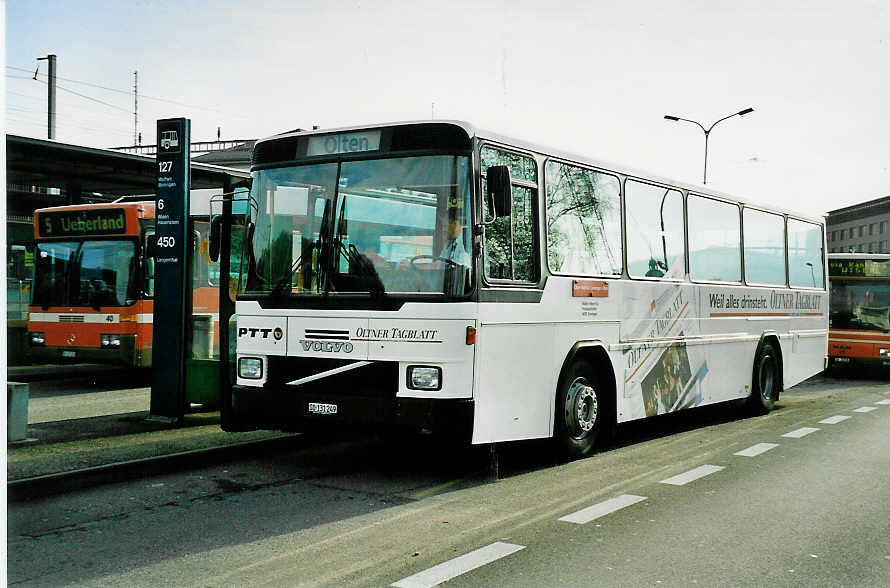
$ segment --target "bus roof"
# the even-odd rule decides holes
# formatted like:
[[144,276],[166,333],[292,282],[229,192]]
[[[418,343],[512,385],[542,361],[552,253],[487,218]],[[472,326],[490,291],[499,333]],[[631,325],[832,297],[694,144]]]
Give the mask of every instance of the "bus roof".
[[739,203],[754,208],[786,214],[792,217],[824,225],[825,218],[806,215],[754,201],[745,200],[733,195],[710,188],[704,185],[679,181],[663,177],[623,165],[567,152],[479,128],[468,122],[457,120],[415,120],[376,124],[355,125],[335,128],[288,132],[258,140],[256,146],[269,141],[300,136],[317,135],[411,125],[448,125],[462,129],[470,139],[475,138],[482,141],[486,140],[511,146],[522,150],[590,166],[617,173],[637,179],[645,180],[677,188],[700,195],[711,196]]
[[828,253],[828,259],[838,259],[879,260],[879,261],[890,260],[890,254],[860,253],[850,253],[837,252],[833,253]]
[[142,200],[140,201],[114,202],[102,203],[89,203],[70,205],[66,205],[41,208],[34,211],[35,215],[40,213],[66,211],[89,210],[107,208],[115,208],[134,209],[138,212],[149,215],[153,218],[154,214],[155,202],[152,200]]

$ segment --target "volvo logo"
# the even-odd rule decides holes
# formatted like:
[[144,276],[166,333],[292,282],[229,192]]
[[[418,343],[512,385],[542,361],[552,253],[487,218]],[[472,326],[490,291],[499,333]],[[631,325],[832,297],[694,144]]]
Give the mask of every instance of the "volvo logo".
[[304,351],[327,352],[340,353],[338,352],[351,353],[354,348],[353,344],[349,342],[331,341],[316,341],[303,339],[299,341]]

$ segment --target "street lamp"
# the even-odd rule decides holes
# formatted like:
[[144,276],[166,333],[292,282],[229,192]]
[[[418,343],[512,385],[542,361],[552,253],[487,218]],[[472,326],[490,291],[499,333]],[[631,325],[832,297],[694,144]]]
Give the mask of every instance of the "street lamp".
[[704,173],[703,183],[706,184],[707,174],[707,166],[708,140],[711,130],[719,123],[735,116],[742,116],[750,113],[754,111],[754,109],[750,107],[722,118],[716,121],[706,129],[702,124],[696,121],[671,115],[665,115],[664,118],[673,121],[683,121],[692,123],[698,126],[704,132],[705,140]]

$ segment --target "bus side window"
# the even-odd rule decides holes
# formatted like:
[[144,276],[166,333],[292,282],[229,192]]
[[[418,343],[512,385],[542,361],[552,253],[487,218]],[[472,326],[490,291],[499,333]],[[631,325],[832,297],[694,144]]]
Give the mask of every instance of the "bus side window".
[[[490,147],[482,147],[481,154],[483,172],[493,165],[505,165],[509,166],[513,182],[512,189],[512,214],[508,217],[499,217],[485,227],[484,267],[485,274],[488,278],[527,282],[537,282],[539,273],[537,263],[537,190],[531,186],[537,183],[537,174],[534,160],[526,156],[494,149]],[[491,219],[492,215],[487,198],[483,198],[483,213],[485,219]],[[485,191],[485,177],[483,176],[483,195]]]
[[690,194],[687,201],[687,217],[689,241],[690,275],[693,280],[736,282],[741,282],[741,232],[739,208],[737,204]]
[[622,274],[620,183],[617,177],[588,169],[549,160],[545,167],[546,201],[546,230],[548,265],[552,272],[575,275],[597,275],[614,276]]
[[786,282],[784,227],[785,219],[780,215],[757,210],[746,207],[743,212],[744,262],[746,283],[750,284],[784,286]]
[[628,274],[632,277],[662,277],[682,279],[685,274],[683,195],[677,190],[627,179],[625,187],[626,230]]

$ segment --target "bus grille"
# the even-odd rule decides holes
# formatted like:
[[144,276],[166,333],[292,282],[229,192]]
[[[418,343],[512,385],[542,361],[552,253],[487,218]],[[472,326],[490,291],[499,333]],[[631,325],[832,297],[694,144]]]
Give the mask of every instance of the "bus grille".
[[296,386],[286,383],[354,363],[350,361],[316,358],[269,357],[269,385],[277,389],[291,390],[296,393],[321,397],[327,395],[386,398],[395,398],[398,388],[398,362],[377,362]]
[[59,315],[59,322],[64,323],[84,323],[85,319],[84,315]]

